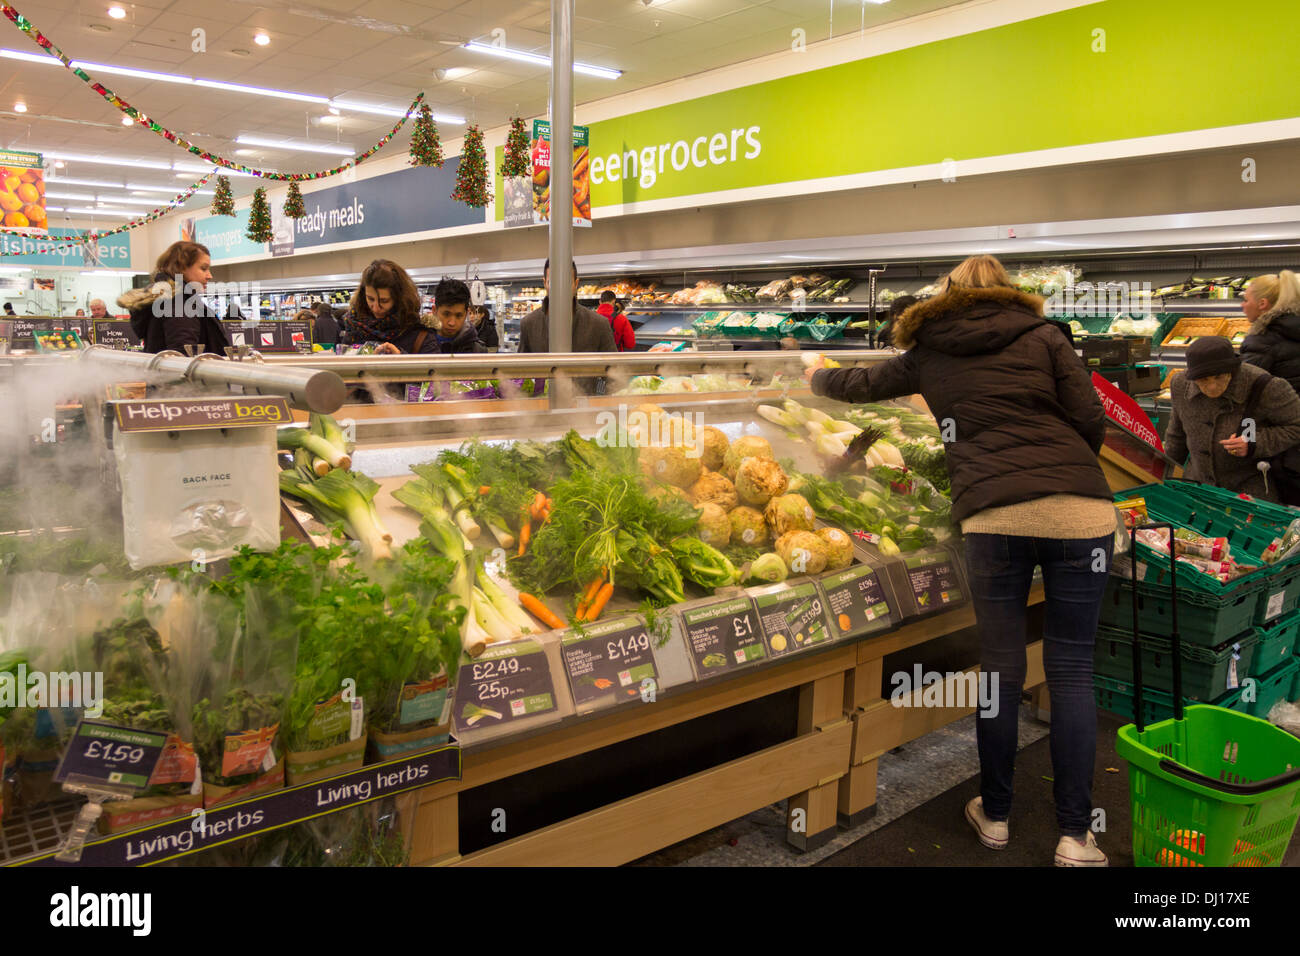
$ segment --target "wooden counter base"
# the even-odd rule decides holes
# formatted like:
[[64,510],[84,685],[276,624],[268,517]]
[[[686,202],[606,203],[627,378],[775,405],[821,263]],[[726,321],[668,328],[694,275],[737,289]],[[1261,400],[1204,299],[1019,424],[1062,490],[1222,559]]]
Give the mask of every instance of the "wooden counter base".
[[[783,665],[698,688],[645,706],[630,705],[608,715],[560,726],[546,734],[463,753],[463,779],[426,788],[413,795],[414,819],[410,829],[412,865],[500,866],[611,866],[628,862],[772,804],[787,800],[787,842],[801,850],[815,849],[833,837],[838,826],[855,825],[875,813],[877,762],[882,753],[973,712],[972,707],[898,708],[879,697],[884,656],[958,631],[975,623],[972,609],[964,608],[916,621],[884,636],[840,645],[792,659]],[[800,688],[797,735],[776,745],[463,856],[458,847],[458,795],[473,788],[795,687]],[[1026,690],[1042,683],[1041,641],[1030,645]],[[1029,604],[1042,603],[1042,585],[1034,585]]]

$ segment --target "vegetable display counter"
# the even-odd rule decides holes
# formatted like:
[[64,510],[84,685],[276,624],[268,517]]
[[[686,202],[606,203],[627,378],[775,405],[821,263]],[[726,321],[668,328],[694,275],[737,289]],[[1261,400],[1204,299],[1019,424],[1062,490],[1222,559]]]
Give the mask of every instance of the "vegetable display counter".
[[[203,542],[192,563],[198,591],[179,591],[146,622],[126,616],[95,636],[96,660],[117,645],[115,689],[142,706],[114,711],[132,728],[146,711],[192,765],[165,796],[168,813],[293,797],[283,786],[324,786],[443,745],[450,732],[460,761],[427,786],[395,788],[412,864],[620,864],[785,799],[788,841],[810,850],[874,812],[880,755],[976,709],[973,621],[961,548],[951,528],[939,431],[918,400],[853,408],[813,399],[804,385],[799,353],[718,354],[307,358],[276,359],[225,374],[226,360],[206,361],[181,398],[120,400],[86,399],[86,433],[122,492],[127,556],[138,574],[179,559],[149,545]],[[240,496],[179,530],[163,493],[132,505],[169,472],[218,482],[218,463],[236,463],[232,445],[251,460]],[[155,675],[192,660],[222,661],[224,628],[237,619],[261,657],[213,677],[186,672],[197,705],[178,708]],[[215,381],[274,389],[332,371],[351,389],[351,402],[324,416],[286,386],[290,400],[216,395]],[[497,399],[395,401],[394,385],[543,381],[550,386]],[[290,544],[238,551],[229,537],[264,532],[267,492],[285,537],[313,545],[306,558]],[[261,748],[252,762],[223,753],[221,722]],[[151,368],[149,385],[167,395],[168,376],[196,371],[189,361]],[[1041,642],[1029,644],[1026,689],[1042,685]],[[153,631],[196,652],[172,663]],[[184,415],[207,416],[197,438],[184,434]],[[647,377],[680,389],[645,398]],[[842,361],[881,361],[884,352],[837,354]],[[39,420],[39,396],[27,395],[24,419]],[[941,693],[927,681],[934,668],[947,670]],[[279,502],[270,461],[278,445]],[[353,682],[362,702],[336,693]],[[907,685],[915,667],[928,686]]]

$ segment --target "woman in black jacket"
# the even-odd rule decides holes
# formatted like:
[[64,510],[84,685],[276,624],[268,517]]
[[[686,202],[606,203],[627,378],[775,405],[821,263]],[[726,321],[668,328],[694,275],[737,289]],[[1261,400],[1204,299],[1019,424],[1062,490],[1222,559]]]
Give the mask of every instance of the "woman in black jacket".
[[981,647],[981,679],[994,683],[987,693],[996,704],[978,715],[977,736],[981,765],[981,795],[968,803],[965,816],[985,846],[999,850],[1007,845],[1021,691],[1026,670],[1027,606],[1034,568],[1042,567],[1046,596],[1044,663],[1052,701],[1051,745],[1058,824],[1057,866],[1105,866],[1108,862],[1093,838],[1091,790],[1096,748],[1096,712],[1092,684],[1093,646],[1116,531],[1116,512],[1097,457],[1104,436],[1104,412],[1081,361],[1057,327],[1043,318],[1043,299],[1017,291],[996,258],[981,255],[963,262],[948,276],[942,294],[911,307],[894,323],[892,341],[905,354],[873,367],[817,371],[811,376],[813,392],[847,402],[877,401],[921,393],[936,419],[944,440],[953,498],[952,518],[962,525]]
[[1242,306],[1243,313],[1252,322],[1249,333],[1242,343],[1240,353],[1242,361],[1287,380],[1296,391],[1300,393],[1300,277],[1290,270],[1283,270],[1280,274],[1260,276],[1247,286]]
[[132,328],[150,354],[172,349],[184,354],[186,346],[197,346],[198,352],[224,355],[229,342],[217,316],[204,302],[202,296],[212,277],[210,253],[204,245],[187,241],[178,241],[167,248],[157,261],[153,276],[153,284],[147,288],[130,290],[118,298],[117,305],[129,311]]

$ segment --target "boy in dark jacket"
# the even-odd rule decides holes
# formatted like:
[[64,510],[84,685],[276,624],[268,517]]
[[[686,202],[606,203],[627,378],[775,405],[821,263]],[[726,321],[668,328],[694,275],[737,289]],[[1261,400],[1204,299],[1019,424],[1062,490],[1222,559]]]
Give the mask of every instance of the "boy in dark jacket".
[[435,311],[437,327],[436,337],[437,351],[442,354],[475,353],[485,353],[488,349],[480,343],[476,327],[466,321],[471,301],[469,288],[462,280],[443,278],[435,290]]

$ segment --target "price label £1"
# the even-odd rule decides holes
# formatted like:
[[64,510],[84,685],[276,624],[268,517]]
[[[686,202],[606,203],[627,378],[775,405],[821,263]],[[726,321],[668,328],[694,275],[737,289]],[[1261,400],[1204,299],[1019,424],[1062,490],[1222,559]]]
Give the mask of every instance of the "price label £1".
[[570,633],[562,639],[562,654],[576,706],[580,708],[595,701],[612,698],[616,703],[640,699],[643,681],[649,679],[657,683],[658,679],[652,640],[643,618],[632,616],[600,622]]
[[140,791],[147,787],[168,739],[168,734],[142,730],[89,720],[82,720],[77,727],[55,774],[55,782],[88,785],[99,785],[109,790]]
[[758,614],[749,598],[743,597],[720,601],[682,612],[682,619],[698,679],[704,679],[722,674],[739,667],[763,660],[767,655]]

